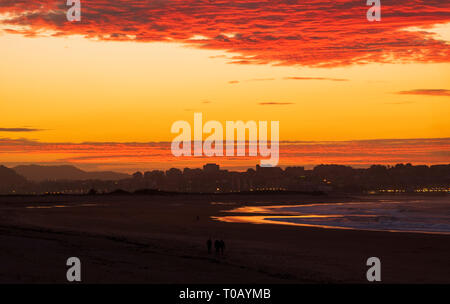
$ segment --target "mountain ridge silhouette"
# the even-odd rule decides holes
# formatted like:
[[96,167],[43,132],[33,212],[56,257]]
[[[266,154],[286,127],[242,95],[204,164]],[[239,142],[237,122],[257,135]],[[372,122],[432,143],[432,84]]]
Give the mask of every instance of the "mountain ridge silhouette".
[[20,165],[12,168],[16,173],[24,177],[30,181],[41,182],[39,181],[54,180],[117,180],[131,178],[128,174],[110,171],[85,171],[71,165],[45,166],[33,164],[29,165]]

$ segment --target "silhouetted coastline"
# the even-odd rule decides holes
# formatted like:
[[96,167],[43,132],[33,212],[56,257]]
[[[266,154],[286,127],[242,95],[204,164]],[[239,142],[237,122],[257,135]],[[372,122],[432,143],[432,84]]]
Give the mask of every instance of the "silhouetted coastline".
[[[450,165],[436,165],[430,166],[422,165],[400,164],[393,166],[374,165],[366,169],[356,168],[340,165],[320,165],[308,170],[303,167],[263,167],[257,166],[242,172],[223,170],[216,164],[207,164],[202,168],[186,168],[182,170],[174,168],[165,171],[157,170],[142,172],[136,172],[128,178],[116,180],[67,180],[61,179],[61,171],[56,169],[58,179],[50,179],[43,181],[31,181],[11,169],[0,165],[0,194],[48,194],[52,195],[67,194],[73,195],[82,194],[103,194],[170,195],[190,193],[194,194],[207,193],[239,193],[243,194],[292,193],[305,193],[319,195],[330,193],[357,193],[361,194],[394,193],[450,193]],[[95,176],[94,172],[88,173],[80,173],[76,170],[68,170],[77,172],[77,176]],[[35,178],[39,166],[35,166],[32,177]],[[43,172],[53,172],[46,167]],[[107,176],[115,176],[113,172],[109,172]]]

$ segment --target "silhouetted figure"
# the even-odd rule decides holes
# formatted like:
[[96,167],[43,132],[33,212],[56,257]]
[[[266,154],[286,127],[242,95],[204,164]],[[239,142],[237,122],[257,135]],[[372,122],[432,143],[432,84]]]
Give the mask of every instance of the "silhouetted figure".
[[222,240],[219,241],[220,247],[220,251],[222,256],[224,254],[225,246],[225,242]]
[[221,245],[219,240],[215,240],[214,245],[216,254],[219,254],[220,250],[220,245]]
[[212,245],[212,241],[210,237],[207,241],[207,244],[208,254],[211,254]]

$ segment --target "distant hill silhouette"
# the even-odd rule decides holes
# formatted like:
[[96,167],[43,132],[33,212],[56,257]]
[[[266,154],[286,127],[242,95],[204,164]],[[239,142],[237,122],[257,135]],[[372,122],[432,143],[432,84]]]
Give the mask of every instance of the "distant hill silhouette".
[[16,172],[31,181],[38,181],[57,180],[119,180],[123,179],[130,178],[130,175],[126,174],[109,171],[96,171],[90,172],[84,171],[76,167],[70,165],[52,166],[30,165],[21,165],[13,168],[12,169]]
[[22,176],[17,173],[13,170],[1,165],[0,166],[0,191],[6,191],[8,192],[19,186],[26,184],[27,180]]

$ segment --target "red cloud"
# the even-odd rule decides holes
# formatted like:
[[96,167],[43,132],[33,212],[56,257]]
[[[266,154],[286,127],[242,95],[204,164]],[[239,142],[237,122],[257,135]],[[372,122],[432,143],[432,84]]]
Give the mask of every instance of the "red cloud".
[[[135,167],[143,168],[198,167],[208,162],[215,162],[226,168],[244,169],[259,163],[259,157],[174,157],[171,153],[169,142],[131,143],[49,143],[33,141],[22,139],[10,139],[0,138],[0,162],[5,163],[4,157],[14,155],[17,162],[28,163],[32,159],[39,164],[39,158],[50,164],[67,163],[90,166],[109,170],[120,167],[126,170]],[[393,164],[400,163],[427,164],[437,164],[448,163],[450,158],[450,138],[443,138],[439,139],[396,139],[341,141],[300,141],[280,142],[280,166],[297,165],[314,165],[330,163],[360,166],[367,166],[373,164]]]
[[[440,40],[425,29],[437,24],[450,22],[450,2],[446,0],[382,0],[382,21],[369,23],[366,18],[368,7],[365,0],[210,0],[118,0],[114,1],[98,0],[82,0],[82,22],[67,22],[65,1],[35,0],[3,0],[0,4],[0,14],[4,14],[0,26],[4,31],[31,36],[38,35],[41,30],[53,30],[56,36],[75,34],[107,40],[133,40],[142,42],[173,41],[208,49],[222,50],[238,54],[231,57],[231,63],[250,64],[302,65],[325,67],[376,62],[448,62],[450,57],[450,49],[445,41]],[[409,27],[421,27],[422,31],[405,31]]]

